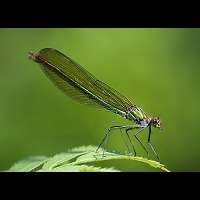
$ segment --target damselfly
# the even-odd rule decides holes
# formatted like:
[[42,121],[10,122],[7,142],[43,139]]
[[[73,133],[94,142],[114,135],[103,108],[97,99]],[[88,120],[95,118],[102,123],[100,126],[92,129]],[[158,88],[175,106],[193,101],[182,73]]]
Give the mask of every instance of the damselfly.
[[[143,110],[133,103],[128,99],[124,96],[106,84],[96,78],[82,67],[67,56],[55,49],[49,48],[45,48],[36,53],[30,52],[29,57],[34,61],[40,64],[42,69],[46,74],[53,82],[59,88],[67,95],[77,101],[81,103],[85,103],[94,106],[105,109],[121,116],[126,119],[131,121],[135,123],[135,125],[121,126],[113,126],[108,129],[97,150],[103,145],[107,144],[108,138],[111,132],[116,129],[124,130],[127,137],[135,155],[136,155],[136,151],[134,146],[129,135],[129,130],[138,129],[134,136],[139,143],[147,154],[149,156],[147,149],[138,137],[139,133],[144,129],[148,128],[148,144],[154,154],[159,161],[159,157],[154,147],[151,143],[151,127],[160,128],[160,121],[158,117],[148,117]],[[127,146],[129,152],[130,154],[130,148]]]

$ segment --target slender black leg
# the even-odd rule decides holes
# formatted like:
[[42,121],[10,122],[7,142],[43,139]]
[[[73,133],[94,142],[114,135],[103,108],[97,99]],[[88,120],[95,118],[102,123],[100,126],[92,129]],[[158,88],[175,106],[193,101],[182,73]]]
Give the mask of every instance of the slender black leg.
[[102,157],[104,157],[104,153],[106,148],[107,150],[107,146],[108,140],[109,139],[111,132],[111,130],[107,130],[109,131],[107,132],[110,133],[110,134],[107,134],[106,138],[105,139],[103,151]]
[[134,156],[136,156],[136,151],[134,146],[128,133],[128,131],[134,129],[132,128],[128,128],[130,129],[126,129],[126,134],[128,138],[134,152]]
[[[96,153],[97,153],[99,149],[102,145],[106,143],[107,145],[109,134],[110,136],[111,131],[113,131],[115,129],[125,129],[134,128],[138,128],[138,126],[114,126],[110,127],[107,131],[107,132],[101,142],[96,151]],[[104,154],[104,151],[103,152]]]
[[[120,130],[122,136],[122,140],[123,139],[126,146],[128,150],[128,154],[132,153],[131,152],[129,147],[123,136],[123,133],[121,129]],[[127,135],[127,134],[126,133],[126,135]]]
[[[107,141],[106,141],[108,137],[111,130],[110,127],[107,132],[101,142],[96,151],[96,153],[97,153],[99,149],[105,142],[105,140],[107,144]],[[104,148],[103,150],[103,154],[102,154],[104,157]]]
[[[134,127],[134,128],[138,128],[140,130],[138,131],[134,134],[134,136],[143,148],[147,154],[148,157],[149,154],[147,150],[143,144],[139,139],[137,136],[140,132],[146,128],[146,126],[136,126],[138,127]],[[130,139],[129,134],[128,136],[128,131],[132,130],[133,128],[129,128],[130,129],[126,129],[127,137],[128,137],[130,142],[132,145],[133,149],[135,153],[136,156],[136,152],[133,145],[131,140]]]
[[156,151],[154,146],[152,145],[150,141],[151,139],[151,124],[149,127],[148,143],[152,150],[154,154],[157,158],[157,159],[160,163],[160,161],[159,157]]
[[137,140],[143,148],[147,154],[147,157],[149,157],[149,154],[145,146],[144,145],[139,139],[137,135],[140,133],[142,133],[140,132],[146,128],[145,126],[144,128],[142,128],[135,133],[134,135]]

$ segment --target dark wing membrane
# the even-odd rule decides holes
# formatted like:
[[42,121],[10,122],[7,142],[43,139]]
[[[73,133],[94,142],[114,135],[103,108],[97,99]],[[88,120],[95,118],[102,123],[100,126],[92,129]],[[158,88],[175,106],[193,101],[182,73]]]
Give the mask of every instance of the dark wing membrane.
[[91,95],[89,93],[85,92],[85,90],[81,88],[72,81],[65,76],[64,75],[53,68],[49,67],[49,65],[45,64],[41,64],[41,67],[42,69],[45,73],[59,89],[60,89],[66,94],[73,99],[81,103],[88,104],[94,106],[98,108],[100,107],[101,109],[101,102],[100,102]]
[[106,84],[99,80],[98,79],[95,83],[97,86],[98,87],[100,88],[101,92],[102,93],[107,97],[104,97],[108,99],[108,102],[111,98],[112,100],[112,104],[117,106],[115,107],[121,106],[127,110],[128,110],[133,107],[133,105],[131,101],[117,91],[112,88]]
[[75,62],[70,58],[58,51],[54,49],[49,48],[45,48],[38,53],[37,58],[41,63],[43,69],[48,76],[59,88],[63,90],[65,94],[80,102],[80,103],[84,103],[97,106],[98,105],[102,107],[108,108],[114,107],[120,110],[125,111],[132,108],[133,104],[125,97],[115,90],[110,87],[104,83],[96,79],[92,74],[87,71],[81,66]]

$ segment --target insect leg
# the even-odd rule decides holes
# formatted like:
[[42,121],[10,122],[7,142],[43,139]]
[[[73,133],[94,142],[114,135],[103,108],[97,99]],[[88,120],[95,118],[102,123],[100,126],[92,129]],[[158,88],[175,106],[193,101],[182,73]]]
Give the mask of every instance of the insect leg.
[[134,135],[134,136],[143,148],[147,154],[148,157],[149,155],[149,154],[146,148],[143,143],[139,140],[138,135],[140,133],[142,133],[140,132],[146,128],[147,127],[142,127],[144,128],[140,128]]
[[132,147],[134,152],[134,156],[136,156],[136,151],[134,146],[128,133],[128,131],[133,129],[134,128],[129,128],[125,130],[126,132],[126,134]]
[[[130,149],[123,136],[123,133],[121,128],[120,130],[122,137],[123,140],[128,150],[128,154],[130,154],[130,152],[131,154]],[[126,133],[126,135],[127,135],[127,134]]]
[[[101,142],[96,151],[96,153],[97,153],[99,149],[103,144],[107,144],[109,135],[110,135],[111,131],[113,131],[115,129],[125,129],[135,127],[133,126],[114,126],[110,127],[107,131],[107,132]],[[104,150],[103,153],[104,155]]]
[[152,150],[154,154],[157,158],[160,163],[160,161],[159,157],[156,151],[154,146],[152,145],[150,141],[151,137],[151,124],[149,127],[148,143]]

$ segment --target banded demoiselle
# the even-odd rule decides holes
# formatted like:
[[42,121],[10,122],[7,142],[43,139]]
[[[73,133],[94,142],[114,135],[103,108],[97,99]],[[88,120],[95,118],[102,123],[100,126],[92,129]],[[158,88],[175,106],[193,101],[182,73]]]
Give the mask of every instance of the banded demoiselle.
[[[52,48],[44,48],[37,53],[29,52],[29,58],[36,62],[40,64],[42,69],[45,73],[53,82],[59,88],[67,95],[73,99],[81,103],[88,104],[96,107],[105,109],[123,117],[124,118],[131,121],[135,123],[135,125],[119,126],[113,126],[108,129],[97,150],[103,145],[107,144],[108,138],[111,132],[116,129],[125,130],[125,133],[132,148],[135,156],[136,156],[136,151],[134,146],[129,135],[129,130],[138,129],[134,136],[139,143],[147,154],[149,154],[145,146],[138,137],[139,133],[144,129],[148,128],[148,139],[147,141],[152,151],[159,161],[159,157],[154,147],[151,143],[151,127],[160,128],[160,121],[158,117],[148,117],[145,113],[141,108],[134,104],[127,98],[106,84],[99,80],[85,69],[70,58],[57,50]],[[131,152],[127,144],[127,146],[129,153]]]

